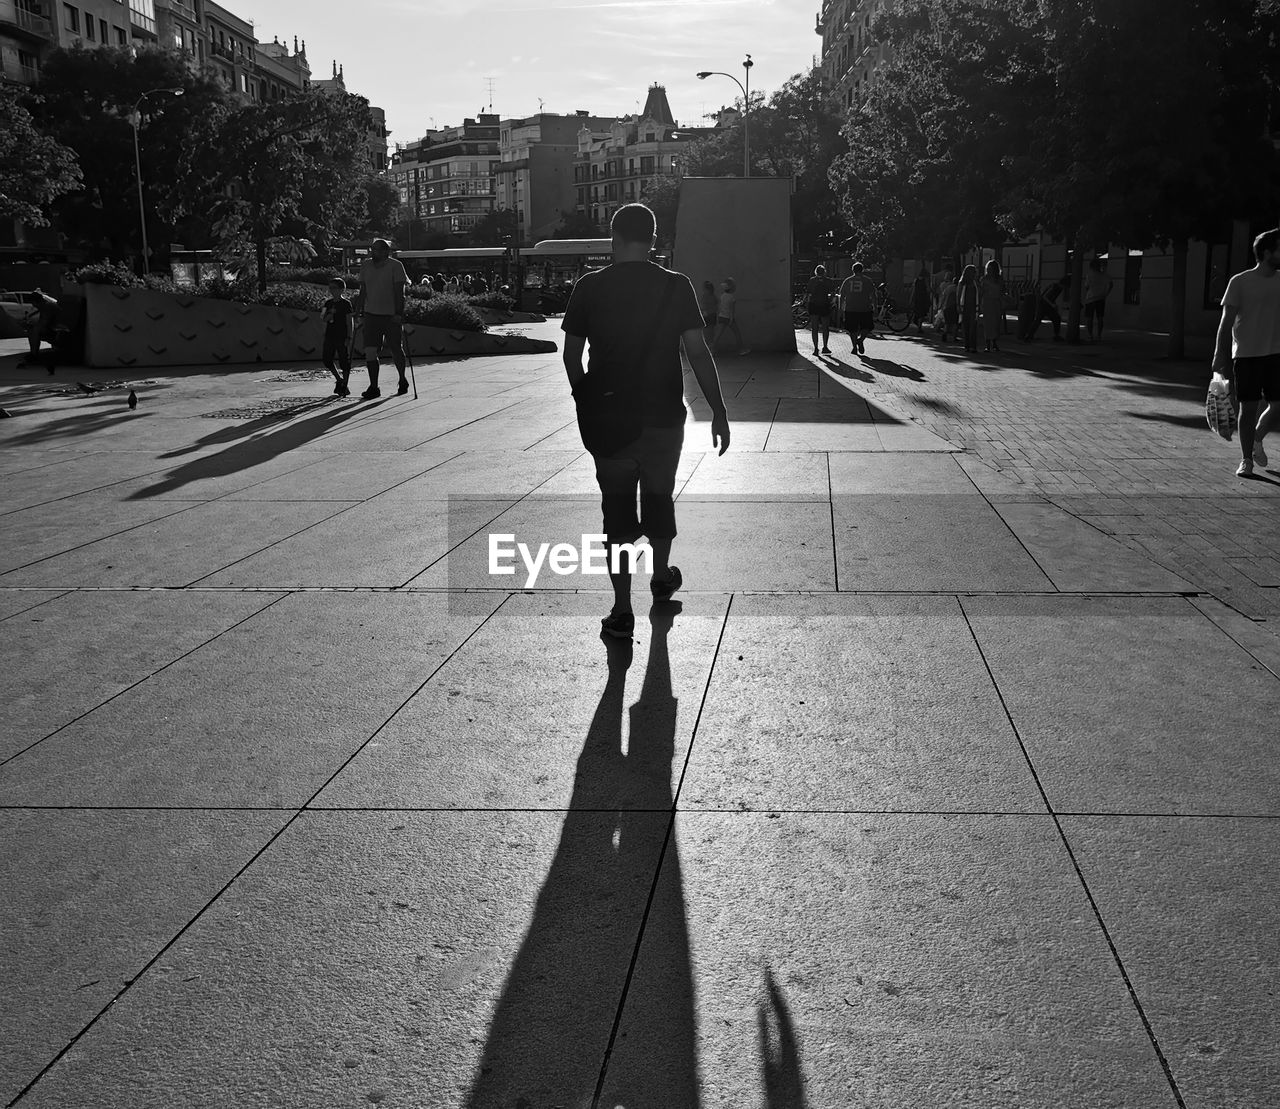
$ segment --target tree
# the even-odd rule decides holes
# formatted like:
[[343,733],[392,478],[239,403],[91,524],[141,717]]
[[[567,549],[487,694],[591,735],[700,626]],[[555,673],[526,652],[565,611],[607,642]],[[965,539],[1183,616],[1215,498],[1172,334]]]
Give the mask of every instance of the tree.
[[364,217],[362,230],[371,234],[394,232],[402,220],[402,209],[399,190],[382,176],[369,172],[362,181]]
[[601,229],[591,218],[583,212],[565,212],[559,223],[554,229],[551,235],[552,239],[588,239],[601,237]]
[[208,183],[216,170],[211,138],[228,104],[226,88],[208,78],[192,74],[177,54],[155,48],[103,48],[88,50],[78,47],[54,51],[44,63],[38,97],[30,96],[28,106],[39,127],[78,155],[83,175],[83,190],[65,194],[51,206],[54,222],[70,241],[101,253],[122,257],[141,247],[132,126],[133,108],[145,92],[180,87],[184,95],[152,95],[143,100],[137,122],[150,241],[161,244],[177,234],[196,241],[207,231]]
[[655,216],[658,242],[660,246],[670,247],[674,240],[680,189],[680,181],[678,177],[664,176],[651,177],[641,183],[640,201],[651,209]]
[[256,254],[259,289],[266,290],[267,240],[280,234],[306,236],[323,249],[329,248],[332,239],[352,233],[364,216],[365,191],[359,171],[369,119],[368,102],[353,96],[314,91],[275,102],[243,106],[227,114],[215,139],[221,167],[214,181],[220,193],[212,208],[215,233],[226,251],[237,252],[241,243],[251,244]]
[[21,221],[32,226],[47,226],[45,209],[56,199],[79,188],[82,181],[82,174],[74,152],[38,129],[31,115],[19,100],[19,93],[12,86],[0,85],[0,115],[8,121],[0,133],[0,219]]

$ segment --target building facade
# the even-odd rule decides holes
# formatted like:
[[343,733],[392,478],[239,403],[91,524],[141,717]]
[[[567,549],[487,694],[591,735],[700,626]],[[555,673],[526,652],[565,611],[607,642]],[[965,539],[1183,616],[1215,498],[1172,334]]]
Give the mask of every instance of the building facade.
[[595,133],[610,127],[610,120],[580,111],[570,116],[544,112],[522,119],[507,119],[500,122],[499,157],[495,178],[496,207],[515,213],[518,239],[521,245],[530,245],[552,236],[563,218],[576,210],[577,200],[573,166],[578,152],[578,134],[584,127]]
[[42,60],[57,42],[57,32],[50,14],[49,4],[36,0],[0,0],[0,80],[29,86],[37,81]]
[[455,235],[469,233],[496,205],[495,179],[499,163],[499,116],[483,113],[476,119],[466,118],[461,126],[428,132],[423,138],[398,150],[390,158],[388,178],[400,191],[402,204],[423,224],[429,234]]
[[682,146],[713,129],[680,127],[672,115],[664,87],[656,84],[650,87],[644,108],[637,115],[614,120],[600,129],[587,124],[579,128],[574,166],[575,211],[602,228],[606,227],[617,208],[624,204],[643,200],[647,183],[656,177],[681,174]]
[[860,102],[875,79],[875,70],[888,56],[888,48],[872,38],[872,24],[875,16],[884,6],[885,0],[825,0],[816,22],[815,31],[823,38],[819,66],[823,84],[837,103],[847,109]]

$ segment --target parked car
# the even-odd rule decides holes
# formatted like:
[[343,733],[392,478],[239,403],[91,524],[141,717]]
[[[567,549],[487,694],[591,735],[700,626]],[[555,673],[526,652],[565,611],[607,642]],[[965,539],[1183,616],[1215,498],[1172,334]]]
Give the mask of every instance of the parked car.
[[30,322],[38,313],[39,298],[34,291],[12,291],[0,290],[0,311],[17,323],[24,326]]

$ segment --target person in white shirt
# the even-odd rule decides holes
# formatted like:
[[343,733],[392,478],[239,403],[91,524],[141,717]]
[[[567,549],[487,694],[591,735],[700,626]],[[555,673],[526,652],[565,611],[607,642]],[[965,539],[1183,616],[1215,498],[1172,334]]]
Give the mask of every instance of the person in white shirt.
[[402,262],[391,257],[390,243],[384,239],[376,239],[371,246],[371,257],[361,264],[359,277],[360,285],[355,307],[357,314],[362,314],[363,343],[370,383],[368,389],[360,395],[365,399],[374,399],[381,395],[378,385],[380,350],[384,343],[389,347],[399,375],[398,394],[402,395],[408,392],[402,328],[406,287],[410,282]]
[[[1262,442],[1277,418],[1277,403],[1280,399],[1280,228],[1262,232],[1253,243],[1256,266],[1231,277],[1222,298],[1222,315],[1211,369],[1233,379],[1239,406],[1239,424],[1242,459],[1236,472],[1240,476],[1251,476],[1255,464],[1266,468],[1269,463]],[[1268,405],[1259,416],[1259,408],[1264,397]]]

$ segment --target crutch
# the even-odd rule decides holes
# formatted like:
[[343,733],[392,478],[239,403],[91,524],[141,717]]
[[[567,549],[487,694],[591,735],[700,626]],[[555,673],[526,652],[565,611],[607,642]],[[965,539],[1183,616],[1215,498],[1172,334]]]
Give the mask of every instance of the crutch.
[[401,338],[404,356],[405,356],[409,371],[413,390],[413,396],[416,401],[419,398],[416,386],[416,379],[410,348],[409,336],[402,331]]

